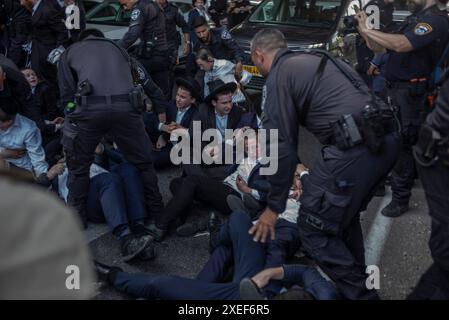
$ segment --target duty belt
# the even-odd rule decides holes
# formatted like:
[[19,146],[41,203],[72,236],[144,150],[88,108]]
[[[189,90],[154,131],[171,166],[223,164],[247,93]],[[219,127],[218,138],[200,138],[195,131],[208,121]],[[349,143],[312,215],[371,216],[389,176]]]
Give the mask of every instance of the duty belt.
[[82,96],[78,102],[81,105],[102,103],[111,104],[109,103],[124,102],[128,102],[130,101],[129,94],[122,94],[118,95],[98,96]]
[[390,81],[386,80],[386,84],[387,88],[392,89],[402,89],[410,87],[410,85],[416,85],[425,82],[427,82],[428,79],[424,77],[419,77],[421,78],[414,78],[407,81],[406,80],[402,81]]

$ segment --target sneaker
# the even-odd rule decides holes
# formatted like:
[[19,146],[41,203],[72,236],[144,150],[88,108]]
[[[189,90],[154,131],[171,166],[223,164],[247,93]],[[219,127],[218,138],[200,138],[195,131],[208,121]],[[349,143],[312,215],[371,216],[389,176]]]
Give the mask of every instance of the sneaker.
[[178,236],[185,237],[189,237],[194,235],[199,232],[206,231],[208,223],[208,219],[200,218],[196,219],[196,220],[186,223],[182,225],[176,229],[176,233]]
[[124,238],[121,242],[122,258],[124,262],[128,262],[133,259],[143,251],[149,244],[152,240],[152,237],[148,235],[137,236],[132,233]]
[[384,216],[393,218],[394,217],[398,217],[409,210],[409,205],[407,204],[400,204],[395,201],[392,200],[387,206],[383,208],[381,212]]
[[167,232],[167,230],[163,229],[157,227],[156,224],[150,224],[146,229],[150,235],[154,238],[155,241],[160,242],[163,240]]

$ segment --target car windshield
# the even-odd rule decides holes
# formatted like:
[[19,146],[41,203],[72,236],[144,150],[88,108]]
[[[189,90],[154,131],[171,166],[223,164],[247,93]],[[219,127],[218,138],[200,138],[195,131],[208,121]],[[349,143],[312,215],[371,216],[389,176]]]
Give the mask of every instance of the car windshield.
[[263,23],[278,24],[295,25],[311,27],[330,28],[336,23],[336,19],[345,0],[328,0],[324,1],[316,0],[266,0],[260,5],[259,5],[249,18],[249,22]]

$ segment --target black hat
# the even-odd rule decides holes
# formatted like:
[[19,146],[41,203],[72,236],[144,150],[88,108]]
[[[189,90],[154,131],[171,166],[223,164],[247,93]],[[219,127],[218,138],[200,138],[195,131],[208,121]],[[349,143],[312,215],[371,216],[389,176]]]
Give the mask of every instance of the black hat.
[[192,22],[192,25],[194,29],[201,26],[206,25],[208,25],[206,18],[200,15],[195,17]]
[[237,88],[237,84],[233,82],[225,83],[220,79],[219,79],[208,82],[207,84],[209,88],[209,95],[204,98],[205,102],[209,102],[216,97],[216,95],[222,92],[224,92],[229,91],[233,93]]
[[175,81],[178,87],[181,86],[187,89],[191,94],[194,97],[198,100],[201,100],[202,98],[201,92],[201,88],[197,80],[196,80],[191,77],[180,77],[175,80]]

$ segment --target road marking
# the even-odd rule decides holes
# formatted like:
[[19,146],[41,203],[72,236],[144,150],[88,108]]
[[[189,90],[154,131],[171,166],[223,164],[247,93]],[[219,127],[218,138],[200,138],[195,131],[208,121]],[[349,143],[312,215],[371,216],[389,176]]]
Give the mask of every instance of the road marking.
[[390,203],[391,199],[391,193],[390,188],[386,188],[386,194],[383,198],[380,204],[377,212],[368,235],[365,240],[365,253],[366,265],[378,265],[382,254],[385,243],[387,239],[394,219],[386,217],[381,214],[381,210]]

